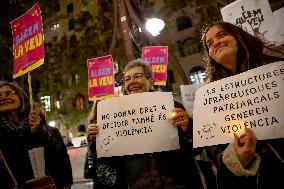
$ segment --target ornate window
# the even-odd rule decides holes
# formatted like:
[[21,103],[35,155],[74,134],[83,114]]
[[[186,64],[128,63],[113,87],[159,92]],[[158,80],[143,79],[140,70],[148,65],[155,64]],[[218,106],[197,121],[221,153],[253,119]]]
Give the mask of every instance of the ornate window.
[[70,31],[74,29],[75,23],[75,21],[72,17],[70,20],[69,18],[68,25],[68,30]]
[[190,72],[189,71],[189,76],[192,83],[195,84],[204,83],[205,75],[205,70],[202,66],[198,66],[193,68],[192,68]]
[[73,3],[71,3],[67,5],[67,14],[69,14],[73,12]]
[[177,45],[180,56],[183,57],[188,56],[193,54],[198,53],[200,52],[202,48],[199,41],[197,40],[199,39],[188,37],[190,38],[187,38],[182,41],[177,41]]
[[178,31],[179,31],[192,27],[192,22],[190,18],[191,17],[185,16],[180,16],[182,17],[178,17],[176,20],[176,24]]

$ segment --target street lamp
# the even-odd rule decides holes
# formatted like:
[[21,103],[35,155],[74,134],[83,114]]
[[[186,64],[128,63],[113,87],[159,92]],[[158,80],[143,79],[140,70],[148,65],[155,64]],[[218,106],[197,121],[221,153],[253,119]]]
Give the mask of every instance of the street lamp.
[[155,36],[159,35],[161,30],[164,28],[165,24],[163,20],[156,18],[151,18],[146,20],[145,28],[154,36]]
[[51,121],[47,124],[50,125],[48,126],[55,127],[56,123],[55,121]]

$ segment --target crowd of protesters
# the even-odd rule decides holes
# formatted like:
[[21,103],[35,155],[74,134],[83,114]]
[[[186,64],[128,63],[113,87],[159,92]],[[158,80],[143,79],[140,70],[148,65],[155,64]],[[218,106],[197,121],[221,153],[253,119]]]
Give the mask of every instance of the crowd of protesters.
[[[93,154],[92,159],[85,159],[92,162],[92,170],[88,177],[93,179],[94,188],[127,189],[214,189],[240,188],[261,189],[283,187],[284,159],[284,138],[258,141],[253,130],[247,127],[241,136],[234,135],[234,140],[231,144],[203,147],[210,160],[210,165],[204,168],[195,158],[196,154],[204,149],[193,150],[193,120],[178,101],[174,101],[174,109],[170,111],[173,115],[170,119],[172,124],[178,131],[180,149],[161,152],[123,156],[117,156],[101,158],[96,158],[96,139],[100,129],[97,123],[97,102],[95,103],[89,118],[90,122],[87,136],[89,147],[89,153]],[[14,83],[1,81],[0,86],[0,150],[18,182],[23,183],[34,178],[29,158],[28,151],[33,148],[43,146],[46,163],[46,174],[52,177],[58,189],[70,189],[73,182],[70,161],[66,148],[58,130],[47,126],[45,117],[38,108],[31,111],[28,97],[24,91]],[[206,80],[205,84],[242,73],[266,64],[284,60],[284,54],[236,26],[225,22],[215,22],[204,27],[201,38],[206,66]],[[123,80],[126,95],[155,91],[153,73],[150,66],[141,59],[137,59],[129,62],[125,67]],[[2,160],[0,164],[0,188],[13,188],[13,181]],[[211,168],[216,167],[217,172]]]

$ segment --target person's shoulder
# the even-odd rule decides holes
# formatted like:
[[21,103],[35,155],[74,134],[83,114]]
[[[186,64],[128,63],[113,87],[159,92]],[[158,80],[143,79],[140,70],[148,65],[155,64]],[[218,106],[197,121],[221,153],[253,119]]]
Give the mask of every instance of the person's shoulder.
[[58,128],[49,126],[49,129],[53,131],[59,131],[59,129]]

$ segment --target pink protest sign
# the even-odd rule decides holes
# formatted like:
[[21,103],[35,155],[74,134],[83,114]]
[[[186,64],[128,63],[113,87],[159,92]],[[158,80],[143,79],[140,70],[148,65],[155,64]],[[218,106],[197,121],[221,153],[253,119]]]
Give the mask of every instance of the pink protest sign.
[[151,65],[154,76],[154,80],[155,80],[154,84],[157,85],[166,85],[167,75],[168,54],[168,47],[166,46],[147,46],[142,48],[142,58],[145,62],[150,64]]
[[42,23],[40,5],[36,4],[24,14],[10,23],[11,25],[13,40],[14,67],[14,71],[13,78],[20,76],[38,67],[44,63],[44,52],[43,29]]
[[87,60],[88,66],[88,92],[89,100],[92,101],[96,100],[100,100],[113,97],[114,95],[114,69],[112,57],[111,55],[106,55],[108,56],[104,56]]

